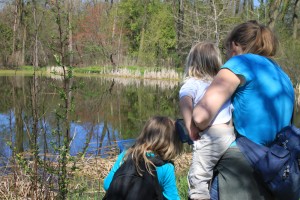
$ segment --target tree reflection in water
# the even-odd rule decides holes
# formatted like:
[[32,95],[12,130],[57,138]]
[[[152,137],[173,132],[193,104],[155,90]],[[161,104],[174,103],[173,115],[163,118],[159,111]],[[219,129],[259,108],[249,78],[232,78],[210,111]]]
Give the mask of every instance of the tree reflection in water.
[[[177,81],[142,79],[116,78],[84,77],[76,77],[73,84],[76,88],[73,93],[75,108],[71,118],[70,151],[71,155],[90,156],[106,156],[111,152],[119,151],[121,145],[131,145],[143,126],[145,121],[150,117],[154,115],[166,115],[174,118],[179,117],[178,102],[178,94],[179,82]],[[20,152],[29,150],[31,144],[28,136],[32,126],[32,110],[30,102],[30,86],[32,83],[32,77],[16,76],[0,77],[2,98],[0,100],[1,104],[0,137],[0,156],[5,160],[11,156],[11,151],[8,142]],[[57,140],[52,132],[57,129],[57,123],[55,119],[55,110],[60,102],[58,91],[54,87],[60,80],[40,76],[39,89],[38,93],[39,105],[38,105],[42,112],[38,124],[39,135],[38,142],[40,154],[55,154],[53,145]]]

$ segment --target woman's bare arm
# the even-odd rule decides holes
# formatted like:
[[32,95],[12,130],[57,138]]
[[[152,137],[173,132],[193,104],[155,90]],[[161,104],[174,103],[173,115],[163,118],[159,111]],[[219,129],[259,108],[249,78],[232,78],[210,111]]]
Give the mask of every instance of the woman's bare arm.
[[241,82],[240,78],[228,69],[221,69],[216,76],[211,84],[208,88],[203,98],[198,102],[193,111],[193,119],[197,127],[201,130],[206,129],[214,118],[224,103],[230,98]]

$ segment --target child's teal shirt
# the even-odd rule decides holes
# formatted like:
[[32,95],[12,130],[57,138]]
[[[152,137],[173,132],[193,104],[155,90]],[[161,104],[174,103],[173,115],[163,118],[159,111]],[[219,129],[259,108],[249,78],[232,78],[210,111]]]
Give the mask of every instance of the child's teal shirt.
[[[156,168],[158,180],[162,190],[164,197],[169,200],[180,200],[176,184],[175,171],[174,165],[170,163],[168,163],[161,166],[157,167]],[[104,184],[103,186],[105,190],[108,190],[110,184],[112,180],[115,173],[118,169],[122,163],[123,158],[126,152],[124,150],[118,157],[111,170],[107,176],[104,180]]]

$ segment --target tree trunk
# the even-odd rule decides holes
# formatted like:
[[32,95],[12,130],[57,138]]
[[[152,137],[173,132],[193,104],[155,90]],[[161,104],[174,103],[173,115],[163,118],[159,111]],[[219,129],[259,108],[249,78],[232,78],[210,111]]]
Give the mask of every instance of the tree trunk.
[[26,48],[27,32],[27,27],[24,21],[22,23],[23,32],[22,41],[22,48],[21,52],[20,59],[18,62],[19,67],[20,66],[23,66],[25,63],[25,58]]
[[73,57],[73,36],[72,29],[73,31],[72,22],[72,13],[73,7],[72,0],[69,0],[68,3],[68,27],[69,25],[68,30],[68,37],[69,43],[68,43],[69,59],[69,65],[72,66],[74,65],[73,60],[74,60]]
[[16,66],[20,66],[24,65],[25,57],[26,47],[25,47],[27,36],[27,32],[26,28],[27,28],[25,20],[26,14],[24,5],[24,1],[23,0],[19,0],[19,10],[20,24],[20,28],[19,37],[22,42],[21,50],[19,50],[20,55],[18,55],[16,64],[18,65]]
[[289,0],[283,0],[282,10],[280,14],[279,19],[283,22],[284,22],[284,18],[287,13],[289,6],[290,8],[291,1]]
[[[24,130],[22,114],[22,106],[18,100],[15,101],[18,102],[14,105],[16,106],[15,108],[16,132],[16,143],[15,141],[16,152],[14,153],[23,153],[24,151],[23,143],[24,141]],[[18,90],[16,87],[15,90]]]
[[232,11],[232,15],[235,16],[238,14],[239,8],[240,0],[232,0],[232,3],[231,7]]
[[18,18],[19,20],[18,10],[19,4],[19,0],[16,0],[15,2],[14,17],[13,32],[12,47],[12,55],[16,54],[15,53],[16,41],[17,30],[19,21]]
[[177,39],[179,43],[180,43],[183,31],[184,15],[184,1],[182,0],[178,0],[179,6],[178,12],[177,27]]
[[299,11],[299,2],[300,1],[296,0],[293,6],[293,39],[297,39],[298,27],[299,27],[298,22],[299,24],[297,12]]
[[243,11],[244,7],[243,4],[244,6],[244,1],[242,0],[238,0],[238,5],[237,3],[238,8],[238,12],[236,13],[240,14],[244,11],[244,9]]
[[139,34],[141,35],[140,38],[139,50],[138,57],[138,64],[141,64],[142,66],[141,60],[142,60],[141,56],[142,58],[142,53],[144,49],[144,36],[145,30],[143,26],[141,33]]
[[19,56],[17,54],[18,49],[16,49],[17,45],[16,42],[19,37],[19,26],[22,19],[22,0],[15,0],[14,18],[13,31],[12,52],[10,64],[11,65],[15,66],[18,65],[20,57],[19,59]]
[[270,1],[269,12],[269,19],[268,23],[267,23],[270,29],[274,29],[276,20],[277,20],[280,13],[279,11],[282,0],[275,0],[271,2]]
[[214,24],[214,36],[216,41],[216,45],[219,46],[220,41],[220,37],[218,25],[218,13],[216,4],[215,0],[211,0],[210,5],[211,5],[212,15],[213,20]]
[[147,20],[147,7],[145,4],[143,14],[144,14],[143,19],[143,21],[140,34],[140,42],[139,46],[138,61],[137,60],[138,64],[142,64],[141,62],[142,58],[141,60],[142,53],[144,49],[144,39],[145,31],[145,27]]
[[34,67],[34,72],[32,80],[31,91],[31,96],[32,116],[33,120],[32,129],[33,146],[34,160],[34,167],[33,174],[34,172],[34,177],[32,181],[33,186],[33,190],[32,199],[36,199],[38,195],[38,165],[39,159],[38,152],[39,154],[38,141],[39,134],[38,127],[38,120],[39,122],[38,113],[38,79],[36,74],[36,70],[37,70],[39,65],[38,52],[38,31],[40,23],[38,22],[37,17],[37,8],[36,1],[32,0],[33,7],[32,8],[33,17],[34,33],[33,63]]
[[[68,168],[67,169],[68,160],[67,156],[69,153],[70,147],[71,123],[70,118],[72,99],[72,79],[73,81],[72,69],[66,66],[68,62],[66,52],[67,43],[70,41],[68,37],[70,33],[67,26],[69,25],[68,20],[62,16],[67,16],[69,12],[65,6],[63,9],[64,1],[59,0],[55,0],[55,10],[56,20],[58,32],[58,39],[59,43],[55,53],[59,54],[57,61],[59,65],[63,69],[63,73],[62,78],[63,78],[61,92],[64,94],[60,97],[63,102],[60,111],[62,112],[59,116],[59,120],[62,120],[63,124],[63,132],[59,131],[58,140],[63,139],[62,143],[59,142],[62,148],[59,153],[60,153],[60,158],[58,167],[60,172],[58,177],[59,193],[58,195],[59,199],[67,199],[68,189],[68,174],[67,176]],[[69,46],[67,50],[69,52]]]

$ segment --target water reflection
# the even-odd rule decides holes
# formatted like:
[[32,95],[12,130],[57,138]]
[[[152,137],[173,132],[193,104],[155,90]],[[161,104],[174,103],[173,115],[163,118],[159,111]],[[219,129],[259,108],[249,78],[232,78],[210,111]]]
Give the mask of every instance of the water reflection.
[[[178,89],[179,83],[175,81],[166,81],[116,78],[83,77],[74,79],[74,87],[77,88],[73,91],[74,103],[74,109],[70,126],[70,154],[75,155],[82,153],[89,155],[96,155],[105,156],[113,149],[121,149],[132,144],[141,129],[148,118],[154,115],[166,115],[175,118],[179,115],[178,104]],[[0,77],[2,98],[0,100],[1,105],[0,114],[0,157],[4,158],[2,162],[11,156],[12,150],[7,143],[11,142],[17,153],[29,150],[32,139],[32,112],[31,95],[32,77],[13,76],[11,77]],[[61,102],[59,88],[60,81],[47,77],[38,77],[39,82],[38,105],[38,140],[39,150],[41,155],[50,155],[55,154],[55,145],[61,142],[57,135],[61,128],[56,113],[60,108]]]
[[104,78],[111,81],[114,80],[119,84],[121,84],[124,86],[131,86],[133,85],[137,87],[143,86],[158,87],[161,89],[165,90],[166,89],[173,89],[178,87],[178,82],[173,80],[166,80],[148,79],[130,78],[117,78],[109,77],[111,78]]

